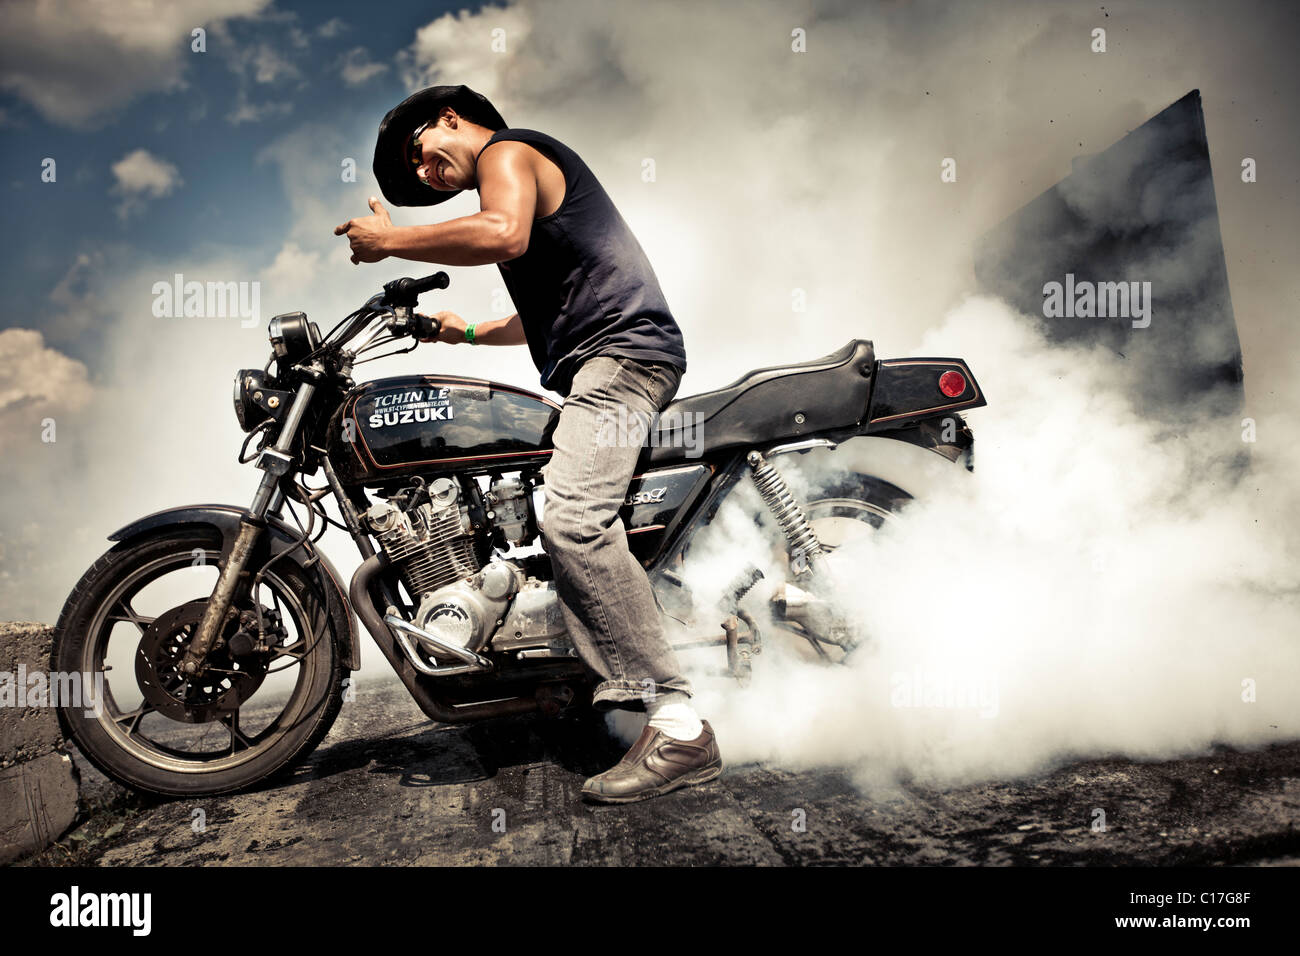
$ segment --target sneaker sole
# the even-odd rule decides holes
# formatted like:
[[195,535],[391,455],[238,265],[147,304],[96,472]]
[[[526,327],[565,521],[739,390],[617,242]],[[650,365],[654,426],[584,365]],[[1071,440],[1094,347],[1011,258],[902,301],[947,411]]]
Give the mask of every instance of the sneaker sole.
[[709,782],[720,776],[725,766],[720,763],[715,766],[705,768],[655,788],[626,795],[606,795],[583,789],[581,792],[584,797],[594,802],[609,804],[624,804],[637,802],[663,795],[686,786],[698,785]]

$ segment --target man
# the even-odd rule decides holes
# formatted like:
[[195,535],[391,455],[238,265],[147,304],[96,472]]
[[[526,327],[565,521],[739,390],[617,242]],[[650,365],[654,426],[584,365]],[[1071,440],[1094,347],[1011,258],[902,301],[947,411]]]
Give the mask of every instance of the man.
[[395,227],[377,198],[369,200],[373,215],[350,220],[334,230],[349,237],[353,262],[376,262],[390,255],[418,261],[463,266],[496,263],[519,313],[506,318],[469,324],[455,313],[439,312],[438,342],[528,346],[545,386],[566,398],[553,436],[554,452],[545,470],[544,541],[553,566],[561,612],[580,658],[601,678],[592,698],[594,707],[648,711],[650,721],[618,765],[584,782],[583,795],[596,802],[621,803],[645,799],[720,776],[722,763],[712,729],[688,704],[692,690],[668,644],[647,575],[628,549],[625,528],[618,516],[644,442],[609,441],[610,421],[648,422],[675,396],[686,361],[682,337],[644,252],[591,170],[571,149],[543,132],[510,128],[487,100],[464,86],[438,86],[416,93],[392,110],[380,124],[373,169],[386,199],[398,205],[435,205],[468,188],[479,191],[481,212],[437,224]]

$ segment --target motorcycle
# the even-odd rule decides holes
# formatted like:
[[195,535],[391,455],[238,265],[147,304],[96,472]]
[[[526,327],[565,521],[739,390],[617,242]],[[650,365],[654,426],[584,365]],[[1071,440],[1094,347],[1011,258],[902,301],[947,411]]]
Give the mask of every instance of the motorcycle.
[[[286,773],[307,757],[332,727],[362,661],[358,617],[417,704],[432,721],[454,723],[588,706],[595,677],[578,659],[567,636],[545,547],[544,471],[561,407],[543,396],[499,382],[447,374],[405,375],[355,383],[354,365],[403,352],[437,336],[438,322],[415,311],[421,295],[450,284],[444,272],[393,281],[325,335],[301,312],[277,315],[268,324],[272,353],[264,368],[240,370],[234,382],[234,411],[246,436],[238,458],[263,472],[250,506],[192,504],[143,517],[109,536],[116,544],[85,573],[67,599],[56,628],[50,666],[104,680],[95,708],[59,707],[63,731],[104,774],[135,790],[174,796],[210,795],[243,789]],[[834,353],[807,362],[756,369],[723,388],[674,400],[651,423],[621,511],[629,548],[646,570],[662,607],[689,604],[680,569],[691,544],[739,482],[751,480],[785,538],[790,575],[772,594],[770,611],[825,658],[853,652],[858,638],[818,589],[834,544],[818,537],[819,522],[834,518],[878,527],[912,498],[907,491],[874,475],[853,472],[806,505],[795,498],[775,462],[782,456],[829,448],[860,435],[876,435],[911,443],[973,468],[973,435],[958,412],[987,404],[965,361],[952,358],[876,359],[871,341],[856,338]],[[756,619],[738,603],[763,573],[753,566],[738,571],[721,631],[673,646],[726,648],[727,672],[744,681],[763,642]],[[347,585],[317,543],[330,525],[344,529],[361,553],[361,564]]]

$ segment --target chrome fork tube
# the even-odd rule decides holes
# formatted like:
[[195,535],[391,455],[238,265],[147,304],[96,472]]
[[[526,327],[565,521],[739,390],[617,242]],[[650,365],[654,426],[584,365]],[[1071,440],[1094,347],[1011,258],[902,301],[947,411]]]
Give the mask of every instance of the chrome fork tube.
[[207,655],[221,627],[230,615],[230,605],[249,558],[266,525],[265,514],[280,496],[279,482],[293,464],[289,452],[297,430],[315,392],[315,386],[306,381],[299,388],[276,442],[261,452],[256,463],[264,474],[248,512],[242,517],[239,533],[221,570],[217,583],[205,608],[204,614],[179,666],[180,672],[192,676],[201,673]]
[[264,475],[248,512],[260,520],[264,517],[278,489],[280,478],[287,473],[292,464],[289,452],[298,428],[316,389],[308,382],[301,385],[290,408],[276,442],[261,452],[256,463],[257,467],[264,470]]

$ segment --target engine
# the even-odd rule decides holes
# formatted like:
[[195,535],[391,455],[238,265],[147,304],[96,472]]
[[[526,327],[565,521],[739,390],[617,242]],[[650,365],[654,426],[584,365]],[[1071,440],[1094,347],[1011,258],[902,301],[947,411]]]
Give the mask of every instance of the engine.
[[367,524],[378,539],[391,562],[396,566],[409,593],[417,597],[475,573],[481,568],[474,550],[473,524],[456,482],[449,478],[439,478],[427,487],[421,485],[371,507],[366,514]]
[[[442,642],[479,652],[499,633],[493,649],[546,645],[562,640],[565,634],[553,583],[528,576],[517,562],[494,558],[485,564],[479,561],[472,510],[456,480],[442,476],[426,484],[417,478],[417,485],[372,506],[364,517],[416,605],[414,625]],[[518,478],[496,479],[485,496],[486,536],[522,546],[536,538],[539,525],[529,498],[529,487]],[[421,638],[420,643],[427,654],[437,657],[437,643]]]

